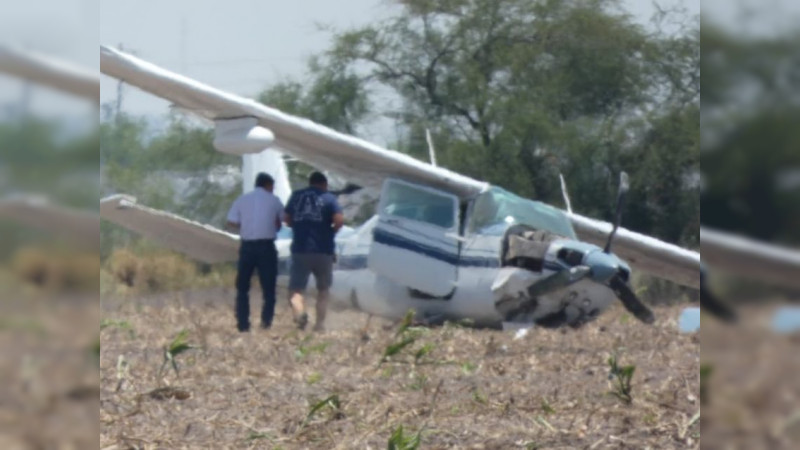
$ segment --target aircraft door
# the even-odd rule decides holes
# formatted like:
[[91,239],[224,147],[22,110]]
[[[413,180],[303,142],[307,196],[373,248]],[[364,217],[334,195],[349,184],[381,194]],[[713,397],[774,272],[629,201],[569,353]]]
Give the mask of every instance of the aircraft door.
[[456,196],[431,188],[393,179],[384,182],[378,209],[378,222],[373,231],[373,237],[368,258],[368,265],[371,270],[409,288],[434,297],[445,297],[453,293],[457,279],[460,248],[459,235],[459,202]]

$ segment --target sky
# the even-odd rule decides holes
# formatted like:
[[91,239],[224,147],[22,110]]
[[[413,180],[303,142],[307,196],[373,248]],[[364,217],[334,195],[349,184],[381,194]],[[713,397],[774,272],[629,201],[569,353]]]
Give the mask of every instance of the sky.
[[[0,44],[33,51],[59,58],[90,69],[99,67],[99,55],[97,51],[98,25],[100,18],[100,0],[28,0],[22,1],[0,0],[2,8],[0,16]],[[30,111],[42,117],[66,117],[74,118],[76,122],[87,122],[87,118],[95,118],[95,106],[83,99],[73,97],[48,88],[34,88],[28,90]],[[25,95],[24,82],[6,75],[0,74],[0,119],[6,118],[12,109],[19,108]]]
[[[325,0],[135,0],[30,0],[22,1],[1,0],[3,12],[0,16],[0,45],[10,44],[51,54],[91,68],[98,66],[97,44],[120,45],[155,63],[197,79],[216,87],[251,97],[267,86],[284,79],[304,77],[307,57],[328,47],[329,33],[318,29],[316,23],[330,24],[339,29],[365,24],[389,16],[394,8],[389,0],[348,0],[344,3]],[[703,16],[742,34],[768,35],[796,27],[800,20],[800,3],[795,0],[702,0]],[[38,113],[77,114],[93,113],[93,107],[80,100],[43,88],[36,88],[31,95],[32,108]],[[123,107],[127,112],[139,115],[162,117],[168,112],[167,103],[129,87],[125,90]],[[0,117],[21,102],[24,90],[22,81],[0,75]],[[642,24],[647,24],[656,10],[652,0],[621,0],[621,4]],[[117,81],[101,76],[101,102],[109,102],[116,98]],[[693,14],[700,12],[700,0],[657,0],[661,6],[681,5]]]
[[[343,28],[366,24],[387,14],[388,9],[381,0],[349,0],[340,3],[327,0],[279,1],[247,0],[229,0],[224,3],[212,0],[141,0],[131,1],[103,2],[101,7],[100,40],[103,45],[121,46],[149,61],[221,89],[248,96],[255,95],[268,85],[284,79],[304,76],[308,56],[326,49],[330,36],[317,28],[317,24],[324,23]],[[130,88],[123,95],[123,110],[137,114],[162,114],[166,112],[166,103]],[[104,76],[101,82],[101,102],[112,101],[116,98],[117,82]]]
[[[103,1],[100,12],[100,42],[104,45],[121,46],[149,61],[220,89],[251,97],[256,95],[266,87],[281,80],[303,78],[308,57],[326,49],[329,44],[329,33],[318,28],[317,24],[328,24],[339,30],[369,23],[391,15],[396,7],[386,0],[351,0],[336,2],[328,0],[269,1],[259,0],[229,0],[224,3],[211,0],[139,0],[135,1]],[[168,111],[167,103],[132,87],[124,87],[123,111],[139,115],[165,115]],[[642,24],[648,23],[655,9],[651,0],[625,0],[623,3]],[[106,77],[101,77],[101,102],[112,102],[116,99],[117,81]],[[699,13],[699,0],[662,0],[661,4],[682,4],[694,14]]]

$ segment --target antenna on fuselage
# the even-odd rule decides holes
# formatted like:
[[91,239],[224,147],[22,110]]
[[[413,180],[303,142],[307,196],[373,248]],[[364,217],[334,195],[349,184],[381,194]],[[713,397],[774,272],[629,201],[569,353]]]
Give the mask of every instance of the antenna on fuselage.
[[626,196],[629,189],[629,179],[627,173],[623,171],[620,173],[619,188],[616,205],[615,218],[612,230],[608,237],[606,245],[604,249],[604,253],[610,253],[611,244],[620,225]]
[[433,166],[437,166],[435,151],[431,135],[430,130],[426,128],[426,139],[429,151],[429,153],[430,161]]
[[559,173],[560,180],[562,193],[567,209],[567,210],[571,215],[572,211],[571,204],[567,189],[566,183],[563,174]]

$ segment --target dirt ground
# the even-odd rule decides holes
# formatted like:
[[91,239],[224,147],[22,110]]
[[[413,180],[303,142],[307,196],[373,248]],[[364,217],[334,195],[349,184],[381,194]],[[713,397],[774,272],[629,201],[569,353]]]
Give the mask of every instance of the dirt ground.
[[[367,320],[364,314],[352,311],[332,312],[326,333],[298,332],[292,325],[286,301],[282,296],[273,328],[242,335],[235,331],[230,289],[135,298],[106,298],[102,301],[100,400],[101,448],[342,448],[386,448],[391,436],[421,437],[421,448],[660,448],[699,448],[699,377],[700,349],[698,336],[676,334],[677,307],[656,309],[659,320],[655,326],[644,326],[617,307],[583,329],[559,331],[536,329],[517,340],[513,331],[476,330],[452,324],[430,329],[412,328],[396,336],[400,326],[373,318],[366,339],[359,330]],[[620,365],[635,365],[630,404],[614,395],[607,359],[616,352]],[[188,342],[197,347],[177,355],[178,374],[169,366],[159,375],[167,346],[182,329],[188,330]],[[411,342],[386,361],[380,362],[388,347],[405,339]],[[253,318],[257,317],[261,301],[254,301]]]
[[702,366],[708,370],[704,390],[707,397],[701,422],[703,449],[796,449],[800,440],[800,348],[800,333],[783,335],[770,332],[770,322],[776,306],[755,303],[739,309],[740,323],[735,326],[727,326],[713,320],[703,320],[700,333],[702,341]]
[[61,296],[57,298],[8,295],[4,292],[0,297],[0,381],[0,448],[9,450],[30,449],[73,449],[96,448],[99,432],[99,376],[96,346],[100,307],[98,295],[70,298]]

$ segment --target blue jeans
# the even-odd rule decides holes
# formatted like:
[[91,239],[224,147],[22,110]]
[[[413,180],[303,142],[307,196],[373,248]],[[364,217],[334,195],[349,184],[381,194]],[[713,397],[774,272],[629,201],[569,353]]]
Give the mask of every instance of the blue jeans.
[[237,327],[241,332],[250,329],[250,314],[249,293],[253,272],[257,269],[260,283],[263,294],[263,304],[261,314],[261,326],[269,327],[272,323],[276,301],[276,287],[278,256],[273,240],[257,240],[255,241],[242,241],[240,248],[236,286],[237,291],[236,302],[236,311]]

